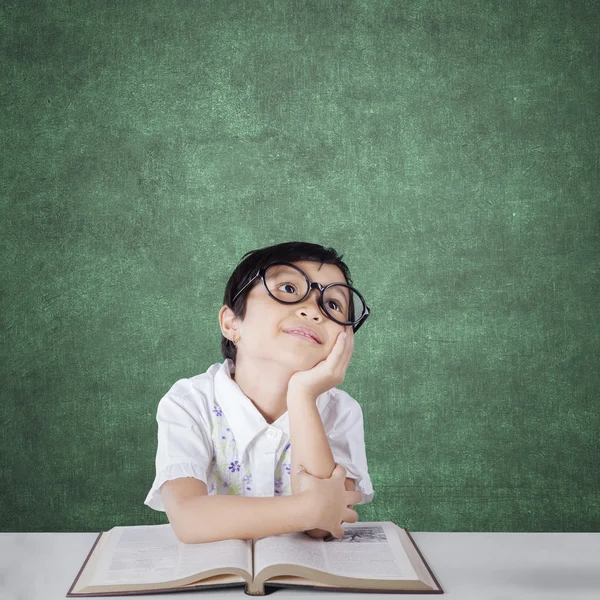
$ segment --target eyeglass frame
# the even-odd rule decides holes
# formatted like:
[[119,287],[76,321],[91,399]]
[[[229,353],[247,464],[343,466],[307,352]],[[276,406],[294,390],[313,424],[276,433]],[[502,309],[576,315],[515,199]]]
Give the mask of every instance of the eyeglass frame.
[[[344,283],[339,283],[333,282],[323,287],[319,282],[311,282],[308,276],[299,267],[288,262],[275,262],[263,268],[259,269],[255,275],[239,290],[232,300],[232,306],[240,294],[252,283],[259,277],[262,279],[265,289],[270,297],[274,300],[282,304],[296,304],[301,302],[308,298],[313,289],[319,289],[319,294],[318,303],[319,307],[325,316],[331,320],[345,327],[352,325],[354,335],[368,317],[371,311],[362,295],[354,287]],[[271,267],[276,265],[284,265],[292,267],[301,273],[304,277],[308,285],[308,290],[304,297],[294,302],[287,302],[280,300],[271,294],[266,283],[265,273]],[[365,308],[362,314],[356,322],[347,324],[341,323],[329,315],[326,310],[323,303],[324,292],[330,287],[336,285],[341,285],[349,288],[357,294],[363,303]]]

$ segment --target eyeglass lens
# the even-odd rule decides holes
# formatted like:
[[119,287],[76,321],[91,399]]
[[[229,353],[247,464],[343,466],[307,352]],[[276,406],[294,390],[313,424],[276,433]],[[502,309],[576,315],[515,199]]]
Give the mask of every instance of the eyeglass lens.
[[[275,264],[270,266],[265,273],[265,282],[270,293],[277,299],[286,303],[295,303],[302,299],[308,291],[308,281],[299,270],[291,266]],[[345,285],[334,285],[324,290],[323,303],[326,313],[335,320],[348,324],[356,322],[362,315],[365,309],[364,303],[354,289]]]

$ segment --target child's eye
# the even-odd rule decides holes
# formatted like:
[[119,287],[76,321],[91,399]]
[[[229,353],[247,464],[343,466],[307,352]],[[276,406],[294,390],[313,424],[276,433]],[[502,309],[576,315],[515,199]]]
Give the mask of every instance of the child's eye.
[[283,286],[290,287],[294,289],[295,291],[295,286],[292,286],[294,285],[287,283],[283,283],[285,284],[281,284],[280,283],[279,288]]
[[[297,290],[296,289],[294,285],[290,283],[281,283],[283,284],[279,284],[278,289],[285,286],[287,288],[291,288],[295,291],[294,292],[290,292],[288,293],[293,293]],[[334,308],[334,310],[341,311],[341,306],[337,303],[339,302],[332,300],[326,301],[328,302],[326,303],[330,305],[332,304],[338,308]]]

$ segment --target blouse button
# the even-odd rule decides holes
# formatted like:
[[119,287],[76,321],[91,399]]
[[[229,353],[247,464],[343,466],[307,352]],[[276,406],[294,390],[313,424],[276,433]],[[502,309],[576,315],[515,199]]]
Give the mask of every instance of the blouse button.
[[277,435],[276,431],[272,428],[269,428],[266,433],[267,438],[271,440],[275,438]]

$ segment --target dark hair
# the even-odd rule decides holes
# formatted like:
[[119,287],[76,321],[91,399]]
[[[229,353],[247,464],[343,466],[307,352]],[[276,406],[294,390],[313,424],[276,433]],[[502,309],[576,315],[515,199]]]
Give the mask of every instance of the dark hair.
[[[334,248],[326,248],[320,245],[304,242],[287,242],[251,251],[245,254],[227,282],[223,302],[233,311],[235,316],[241,320],[245,318],[247,296],[257,284],[262,285],[262,281],[259,277],[238,296],[233,307],[231,301],[237,293],[261,268],[265,268],[272,263],[280,261],[294,263],[298,261],[314,261],[323,264],[333,264],[340,268],[348,285],[352,285],[349,269],[347,265],[342,261],[343,255],[338,255]],[[237,349],[232,341],[222,335],[221,346],[221,352],[224,360],[230,358],[235,365]]]

